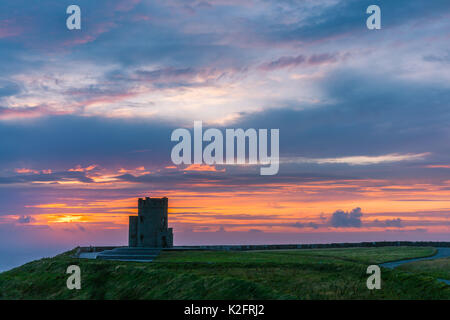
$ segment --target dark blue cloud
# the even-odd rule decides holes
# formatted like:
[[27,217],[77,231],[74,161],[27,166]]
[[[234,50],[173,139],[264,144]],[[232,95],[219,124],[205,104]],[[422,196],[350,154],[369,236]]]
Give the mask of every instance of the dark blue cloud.
[[434,54],[424,56],[424,60],[428,62],[441,63],[445,64],[449,64],[450,62],[450,51],[445,54],[438,55]]
[[20,216],[17,220],[18,223],[23,224],[27,224],[35,220],[34,219],[34,218],[30,216],[26,216],[22,215],[23,216]]
[[3,168],[8,167],[20,168],[29,165],[37,165],[39,169],[52,168],[68,169],[80,165],[85,166],[98,163],[106,166],[125,165],[132,166],[136,164],[149,163],[159,164],[170,161],[170,132],[178,126],[156,120],[143,120],[137,119],[131,120],[109,119],[91,117],[65,116],[55,116],[29,120],[4,122],[0,123],[0,135],[8,138],[0,140],[0,164]]
[[5,97],[12,96],[17,94],[21,91],[20,87],[17,83],[9,81],[5,81],[3,80],[4,81],[0,81],[0,98]]
[[296,222],[296,223],[288,225],[289,226],[302,229],[303,228],[311,228],[315,229],[319,228],[320,225],[316,223],[312,222],[304,223],[300,222]]
[[[250,7],[238,2],[231,2],[225,5],[212,2],[197,2],[173,1],[167,2],[118,0],[113,2],[105,0],[92,1],[86,0],[76,1],[82,10],[82,31],[70,31],[65,28],[66,9],[73,1],[47,0],[43,2],[32,2],[25,0],[5,0],[0,5],[0,21],[8,21],[7,27],[16,30],[17,36],[0,38],[1,54],[11,59],[1,59],[0,69],[23,68],[20,64],[26,63],[29,68],[48,61],[48,54],[60,54],[71,61],[94,61],[98,64],[109,63],[119,63],[124,66],[136,66],[151,63],[182,68],[190,66],[197,67],[214,64],[219,67],[246,67],[250,62],[259,59],[261,46],[269,48],[280,42],[291,42],[295,48],[299,41],[316,41],[355,32],[360,35],[367,32],[365,25],[365,9],[374,2],[367,0],[338,1],[333,5],[319,1],[314,7],[298,1],[265,1],[257,2],[264,10],[255,11]],[[449,2],[444,0],[427,1],[423,0],[406,0],[390,1],[384,0],[375,2],[382,8],[383,25],[387,30],[394,26],[442,17],[450,8]],[[260,41],[256,48],[248,44]],[[32,61],[25,53],[34,55]]]
[[285,56],[273,61],[262,64],[260,68],[264,70],[273,70],[290,67],[295,67],[301,65],[319,65],[324,63],[337,62],[337,55],[335,54],[323,53],[325,54],[315,54],[308,57],[303,56],[305,55],[300,55],[293,57]]
[[339,228],[344,228],[351,227],[358,228],[362,226],[361,218],[362,216],[361,208],[355,208],[349,212],[345,212],[341,210],[338,210],[333,213],[329,221],[329,222],[332,227]]
[[[284,106],[259,112],[242,114],[242,118],[226,126],[237,128],[280,128],[280,157],[330,158],[362,155],[373,156],[395,153],[430,153],[424,161],[416,161],[409,164],[390,164],[379,166],[375,169],[343,168],[339,165],[320,166],[314,165],[303,166],[292,170],[312,174],[323,172],[329,177],[336,169],[345,176],[383,176],[400,175],[404,172],[439,177],[445,169],[432,171],[417,166],[448,161],[450,150],[446,150],[447,125],[450,120],[450,112],[444,101],[450,101],[450,92],[445,85],[428,84],[405,80],[392,79],[383,74],[365,73],[355,70],[340,70],[329,75],[320,85],[329,102],[313,105],[304,105],[294,102]],[[9,138],[0,140],[0,164],[3,168],[24,167],[34,164],[40,169],[53,168],[66,169],[79,164],[86,166],[94,163],[105,166],[161,165],[170,163],[170,150],[174,144],[169,139],[171,132],[182,124],[160,119],[113,119],[94,117],[66,116],[55,116],[21,121],[0,122],[0,135]],[[141,72],[143,76],[158,80],[167,74],[162,71],[155,73]],[[189,69],[169,71],[169,78],[187,74]],[[100,90],[92,87],[89,94],[94,96],[105,94]],[[282,165],[281,172],[285,171],[289,166]]]
[[403,227],[402,220],[399,218],[395,218],[397,219],[388,219],[381,221],[376,219],[374,222],[374,225],[382,227],[395,227],[399,228]]
[[442,160],[449,157],[449,150],[441,147],[446,144],[448,133],[446,124],[450,119],[450,110],[445,102],[450,100],[450,93],[446,84],[424,83],[405,80],[397,80],[385,74],[363,73],[354,69],[346,69],[330,74],[321,84],[326,99],[323,104],[310,105],[293,102],[284,106],[266,110],[260,113],[246,114],[233,126],[260,128],[280,128],[280,149],[283,155],[300,155],[305,157],[318,158],[364,155],[379,155],[393,153],[415,153],[432,152],[435,160]]
[[[318,6],[310,10],[306,19],[302,19],[295,23],[281,23],[274,21],[266,21],[263,25],[263,31],[258,34],[267,41],[276,42],[311,42],[320,40],[336,38],[350,35],[372,39],[372,34],[367,32],[365,21],[369,15],[366,14],[366,9],[371,5],[375,4],[380,6],[382,14],[382,30],[388,30],[400,25],[409,24],[414,24],[420,22],[428,22],[434,19],[443,18],[443,13],[449,11],[450,7],[450,3],[445,0],[430,1],[424,0],[400,0],[396,1],[384,0],[373,1],[371,0],[349,0],[347,1],[337,1],[334,5],[326,6]],[[289,5],[285,13],[303,9],[301,2],[291,1],[286,1]]]
[[37,174],[31,174],[19,175],[7,177],[0,177],[0,184],[26,183],[29,182],[48,182],[63,181],[61,182],[68,181],[76,181],[86,183],[92,183],[93,181],[91,178],[87,177],[84,173],[80,172],[59,172],[55,173],[51,173],[45,174],[41,173]]

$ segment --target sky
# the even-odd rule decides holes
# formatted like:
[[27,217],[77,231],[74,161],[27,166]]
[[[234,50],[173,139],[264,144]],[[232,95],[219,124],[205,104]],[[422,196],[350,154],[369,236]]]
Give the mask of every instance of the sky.
[[[446,0],[302,0],[163,0],[42,0],[2,0],[0,6],[0,271],[36,258],[52,255],[81,245],[127,245],[129,215],[137,214],[137,197],[169,197],[169,225],[174,228],[174,245],[225,244],[311,243],[412,240],[450,241],[450,2]],[[169,137],[176,128],[192,129],[194,121],[202,121],[205,128],[280,129],[280,169],[276,176],[259,176],[259,165],[173,165],[170,155],[174,144]],[[67,9],[72,3],[81,7],[81,30],[66,29]],[[374,3],[381,8],[381,30],[368,30],[366,8]]]

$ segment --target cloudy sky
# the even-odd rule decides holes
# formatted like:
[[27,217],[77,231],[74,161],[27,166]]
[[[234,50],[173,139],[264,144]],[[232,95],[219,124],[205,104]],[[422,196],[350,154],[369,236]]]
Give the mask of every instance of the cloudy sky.
[[[136,213],[137,196],[168,196],[175,244],[296,243],[390,240],[450,240],[450,2],[446,0],[271,0],[69,0],[2,0],[0,10],[0,270],[36,258],[80,245],[126,245],[128,215]],[[193,122],[201,120],[206,128],[280,128],[280,172],[274,176],[259,176],[259,166],[242,165],[208,166],[174,166],[170,159],[172,130],[180,127],[193,128]],[[66,29],[67,7],[75,2],[82,8],[82,30]],[[373,3],[381,6],[382,30],[368,30],[366,8]]]

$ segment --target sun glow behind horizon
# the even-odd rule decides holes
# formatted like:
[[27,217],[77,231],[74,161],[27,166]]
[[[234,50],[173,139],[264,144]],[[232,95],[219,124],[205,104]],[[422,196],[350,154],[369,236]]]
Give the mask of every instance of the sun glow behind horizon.
[[[169,197],[169,222],[176,232],[258,232],[262,234],[279,233],[291,234],[328,232],[333,233],[362,232],[383,232],[387,230],[406,232],[422,229],[431,234],[449,232],[450,210],[450,184],[436,185],[424,183],[419,181],[415,183],[374,179],[335,180],[267,183],[263,185],[221,185],[220,181],[203,179],[197,183],[185,185],[177,183],[172,190],[147,189],[137,183],[123,182],[117,179],[106,180],[99,178],[93,184],[78,182],[72,185],[69,180],[57,190],[58,196],[57,202],[24,204],[24,214],[3,216],[1,223],[25,224],[29,227],[49,227],[53,230],[70,230],[69,237],[75,231],[82,236],[86,233],[94,234],[100,230],[116,229],[126,233],[128,229],[128,215],[137,215],[137,197]],[[330,224],[331,215],[338,210],[349,211],[357,207],[362,209],[361,226],[346,227],[334,226]],[[133,170],[119,169],[120,173],[131,172],[145,176],[153,174],[141,167]],[[208,168],[202,169],[196,168],[194,172],[200,171],[209,174],[227,174],[223,171]],[[25,223],[21,222],[25,216],[30,219]],[[45,186],[41,186],[41,192],[45,192]],[[134,196],[136,189],[139,185],[139,192]],[[72,188],[76,188],[78,194],[73,193]],[[91,196],[90,192],[95,192],[95,199]],[[97,171],[96,176],[101,178],[101,173]],[[397,219],[399,223],[389,223]],[[174,171],[174,167],[165,170]],[[179,173],[185,172],[181,167]],[[30,174],[29,170],[22,174]]]

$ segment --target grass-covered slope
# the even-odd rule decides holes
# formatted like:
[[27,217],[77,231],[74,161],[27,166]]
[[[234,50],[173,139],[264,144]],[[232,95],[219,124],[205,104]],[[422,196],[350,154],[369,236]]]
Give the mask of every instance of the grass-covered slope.
[[[31,262],[13,270],[0,274],[0,299],[7,299],[450,299],[450,288],[443,283],[439,283],[431,276],[395,270],[382,269],[382,290],[368,290],[366,286],[366,270],[368,265],[401,259],[427,256],[434,253],[434,248],[412,247],[382,247],[380,248],[361,248],[240,252],[204,251],[164,252],[152,263],[142,263],[103,261],[72,258],[70,252],[54,257]],[[67,290],[65,269],[73,263],[81,267],[81,290]]]
[[450,279],[450,258],[441,258],[441,259],[418,261],[404,264],[399,267],[400,270],[417,273],[425,275],[430,275],[437,278]]

